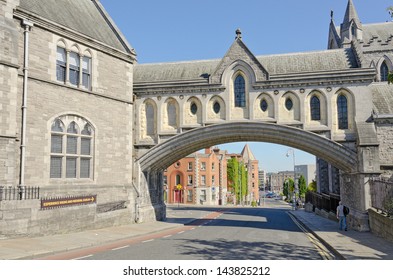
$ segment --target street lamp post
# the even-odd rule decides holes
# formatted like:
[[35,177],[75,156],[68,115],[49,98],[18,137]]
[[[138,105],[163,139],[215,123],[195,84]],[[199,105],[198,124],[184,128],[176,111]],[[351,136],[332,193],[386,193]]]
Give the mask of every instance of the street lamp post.
[[293,157],[293,161],[294,179],[294,188],[293,205],[293,210],[296,210],[296,195],[298,192],[298,186],[296,178],[295,157],[295,151],[292,149],[288,149],[286,156],[287,156],[288,158],[291,153]]

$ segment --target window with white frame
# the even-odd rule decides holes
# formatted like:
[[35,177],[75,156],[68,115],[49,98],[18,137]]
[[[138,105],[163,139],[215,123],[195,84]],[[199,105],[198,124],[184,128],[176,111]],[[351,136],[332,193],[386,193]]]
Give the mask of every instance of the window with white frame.
[[79,86],[80,65],[80,57],[78,53],[74,52],[70,52],[69,57],[69,81],[72,85],[77,86]]
[[57,48],[56,73],[57,80],[64,83],[66,80],[66,73],[67,57],[66,50],[63,48],[59,46]]
[[206,175],[201,175],[201,185],[205,186],[206,184]]
[[58,118],[52,123],[51,132],[51,144],[50,167],[50,178],[67,179],[92,179],[93,161],[93,142],[94,132],[92,127],[88,122],[81,118],[72,116],[67,116],[62,118]]
[[91,76],[92,70],[92,62],[91,55],[89,51],[85,51],[85,53],[79,53],[79,51],[68,51],[65,47],[57,46],[56,73],[56,77],[57,81],[64,83],[68,83],[72,85],[77,87],[86,89],[91,91],[92,85],[92,80]]
[[192,162],[188,162],[188,170],[191,171],[193,167],[193,163]]
[[206,201],[206,190],[201,190],[200,200],[202,201]]
[[192,202],[193,200],[193,190],[187,190],[187,200],[188,202]]
[[82,60],[82,86],[87,89],[90,90],[91,88],[91,58],[87,56],[84,56]]
[[206,170],[206,162],[201,162],[201,170]]
[[188,185],[192,185],[193,183],[193,176],[192,175],[188,175]]

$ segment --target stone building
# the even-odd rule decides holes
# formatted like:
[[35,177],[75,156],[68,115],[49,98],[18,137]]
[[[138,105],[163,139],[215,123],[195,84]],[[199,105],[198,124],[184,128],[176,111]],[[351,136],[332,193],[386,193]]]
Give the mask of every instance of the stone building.
[[[388,71],[393,71],[393,23],[362,24],[353,3],[349,0],[343,23],[339,27],[331,19],[328,40],[328,50],[278,55],[255,55],[246,45],[238,29],[233,43],[221,59],[137,65],[135,52],[116,26],[98,0],[0,0],[0,186],[19,186],[17,194],[23,196],[25,186],[39,186],[41,200],[0,201],[0,235],[27,234],[31,235],[56,233],[165,218],[162,183],[162,171],[178,160],[207,146],[240,141],[259,141],[287,145],[313,154],[318,157],[318,171],[321,192],[337,192],[351,209],[351,226],[360,230],[368,230],[368,210],[371,206],[369,179],[381,175],[393,179],[393,89],[387,82]],[[66,208],[68,202],[75,205]]]
[[[168,167],[164,172],[164,194],[167,203],[180,203],[196,205],[222,205],[226,203],[227,191],[227,165],[226,152],[216,148],[206,148],[203,153],[197,152],[190,155],[177,161]],[[182,187],[176,188],[180,185]]]
[[10,235],[25,234],[33,235],[64,232],[96,227],[110,226],[132,222],[137,219],[134,203],[137,194],[132,186],[133,148],[133,69],[136,55],[133,49],[117,28],[99,1],[82,0],[78,1],[58,0],[0,0],[0,186],[18,186],[21,191],[28,186],[40,186],[40,199],[58,199],[44,205],[58,205],[62,203],[83,201],[85,196],[92,197],[95,202],[87,205],[61,208],[51,207],[44,209],[39,200],[5,201],[0,202],[0,234]]
[[[379,162],[380,169],[383,177],[393,179],[393,143],[389,140],[393,134],[393,93],[392,86],[387,84],[387,79],[388,73],[393,71],[393,50],[392,46],[393,32],[393,22],[388,22],[368,24],[362,24],[352,0],[349,0],[343,21],[339,26],[334,23],[333,12],[329,28],[328,43],[328,49],[341,49],[350,48],[356,51],[357,56],[356,60],[359,67],[369,67],[375,69],[376,73],[374,80],[368,87],[372,93],[372,102],[371,114],[366,121],[374,124],[374,127],[367,128],[363,125],[358,127],[358,133],[361,133],[362,139],[360,145],[369,145],[379,147],[379,155],[372,156],[365,164],[367,169],[371,169],[375,162]],[[331,193],[340,194],[340,170],[333,165],[321,159],[317,159],[317,163],[318,191],[325,193]],[[368,147],[365,153],[372,154],[373,147]]]

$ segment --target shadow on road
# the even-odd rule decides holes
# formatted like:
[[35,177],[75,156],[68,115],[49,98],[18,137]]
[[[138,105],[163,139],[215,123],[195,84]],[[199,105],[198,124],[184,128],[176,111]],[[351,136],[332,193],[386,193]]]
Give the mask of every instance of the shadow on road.
[[229,243],[223,239],[219,239],[217,240],[184,240],[184,245],[178,249],[181,254],[185,256],[192,256],[192,259],[215,260],[302,260],[321,259],[313,248],[286,243],[264,242],[233,241]]

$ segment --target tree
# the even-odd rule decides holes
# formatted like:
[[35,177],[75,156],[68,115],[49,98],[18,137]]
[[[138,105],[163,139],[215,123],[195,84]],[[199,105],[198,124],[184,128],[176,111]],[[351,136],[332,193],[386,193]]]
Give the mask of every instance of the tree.
[[315,180],[314,180],[310,183],[309,184],[307,190],[307,192],[316,192],[317,190],[317,184]]
[[284,181],[283,186],[283,193],[286,198],[287,201],[291,200],[292,194],[294,191],[294,180],[292,178],[288,178]]
[[239,162],[234,158],[230,158],[232,159],[228,160],[227,167],[227,174],[228,184],[231,188],[232,195],[233,194],[235,194],[237,203],[239,200],[240,202],[239,197]]
[[301,174],[298,180],[299,197],[304,197],[306,192],[307,192],[307,186],[305,177],[302,175]]
[[233,194],[235,194],[237,204],[238,203],[240,203],[248,193],[248,180],[247,171],[245,166],[243,163],[239,163],[236,158],[230,158],[232,159],[228,160],[227,167],[227,172],[228,184],[231,188],[232,195]]
[[393,83],[393,72],[389,72],[388,75],[388,84],[389,84]]
[[241,193],[242,199],[246,196],[248,195],[248,176],[246,168],[244,164],[242,162],[240,165],[241,183]]

